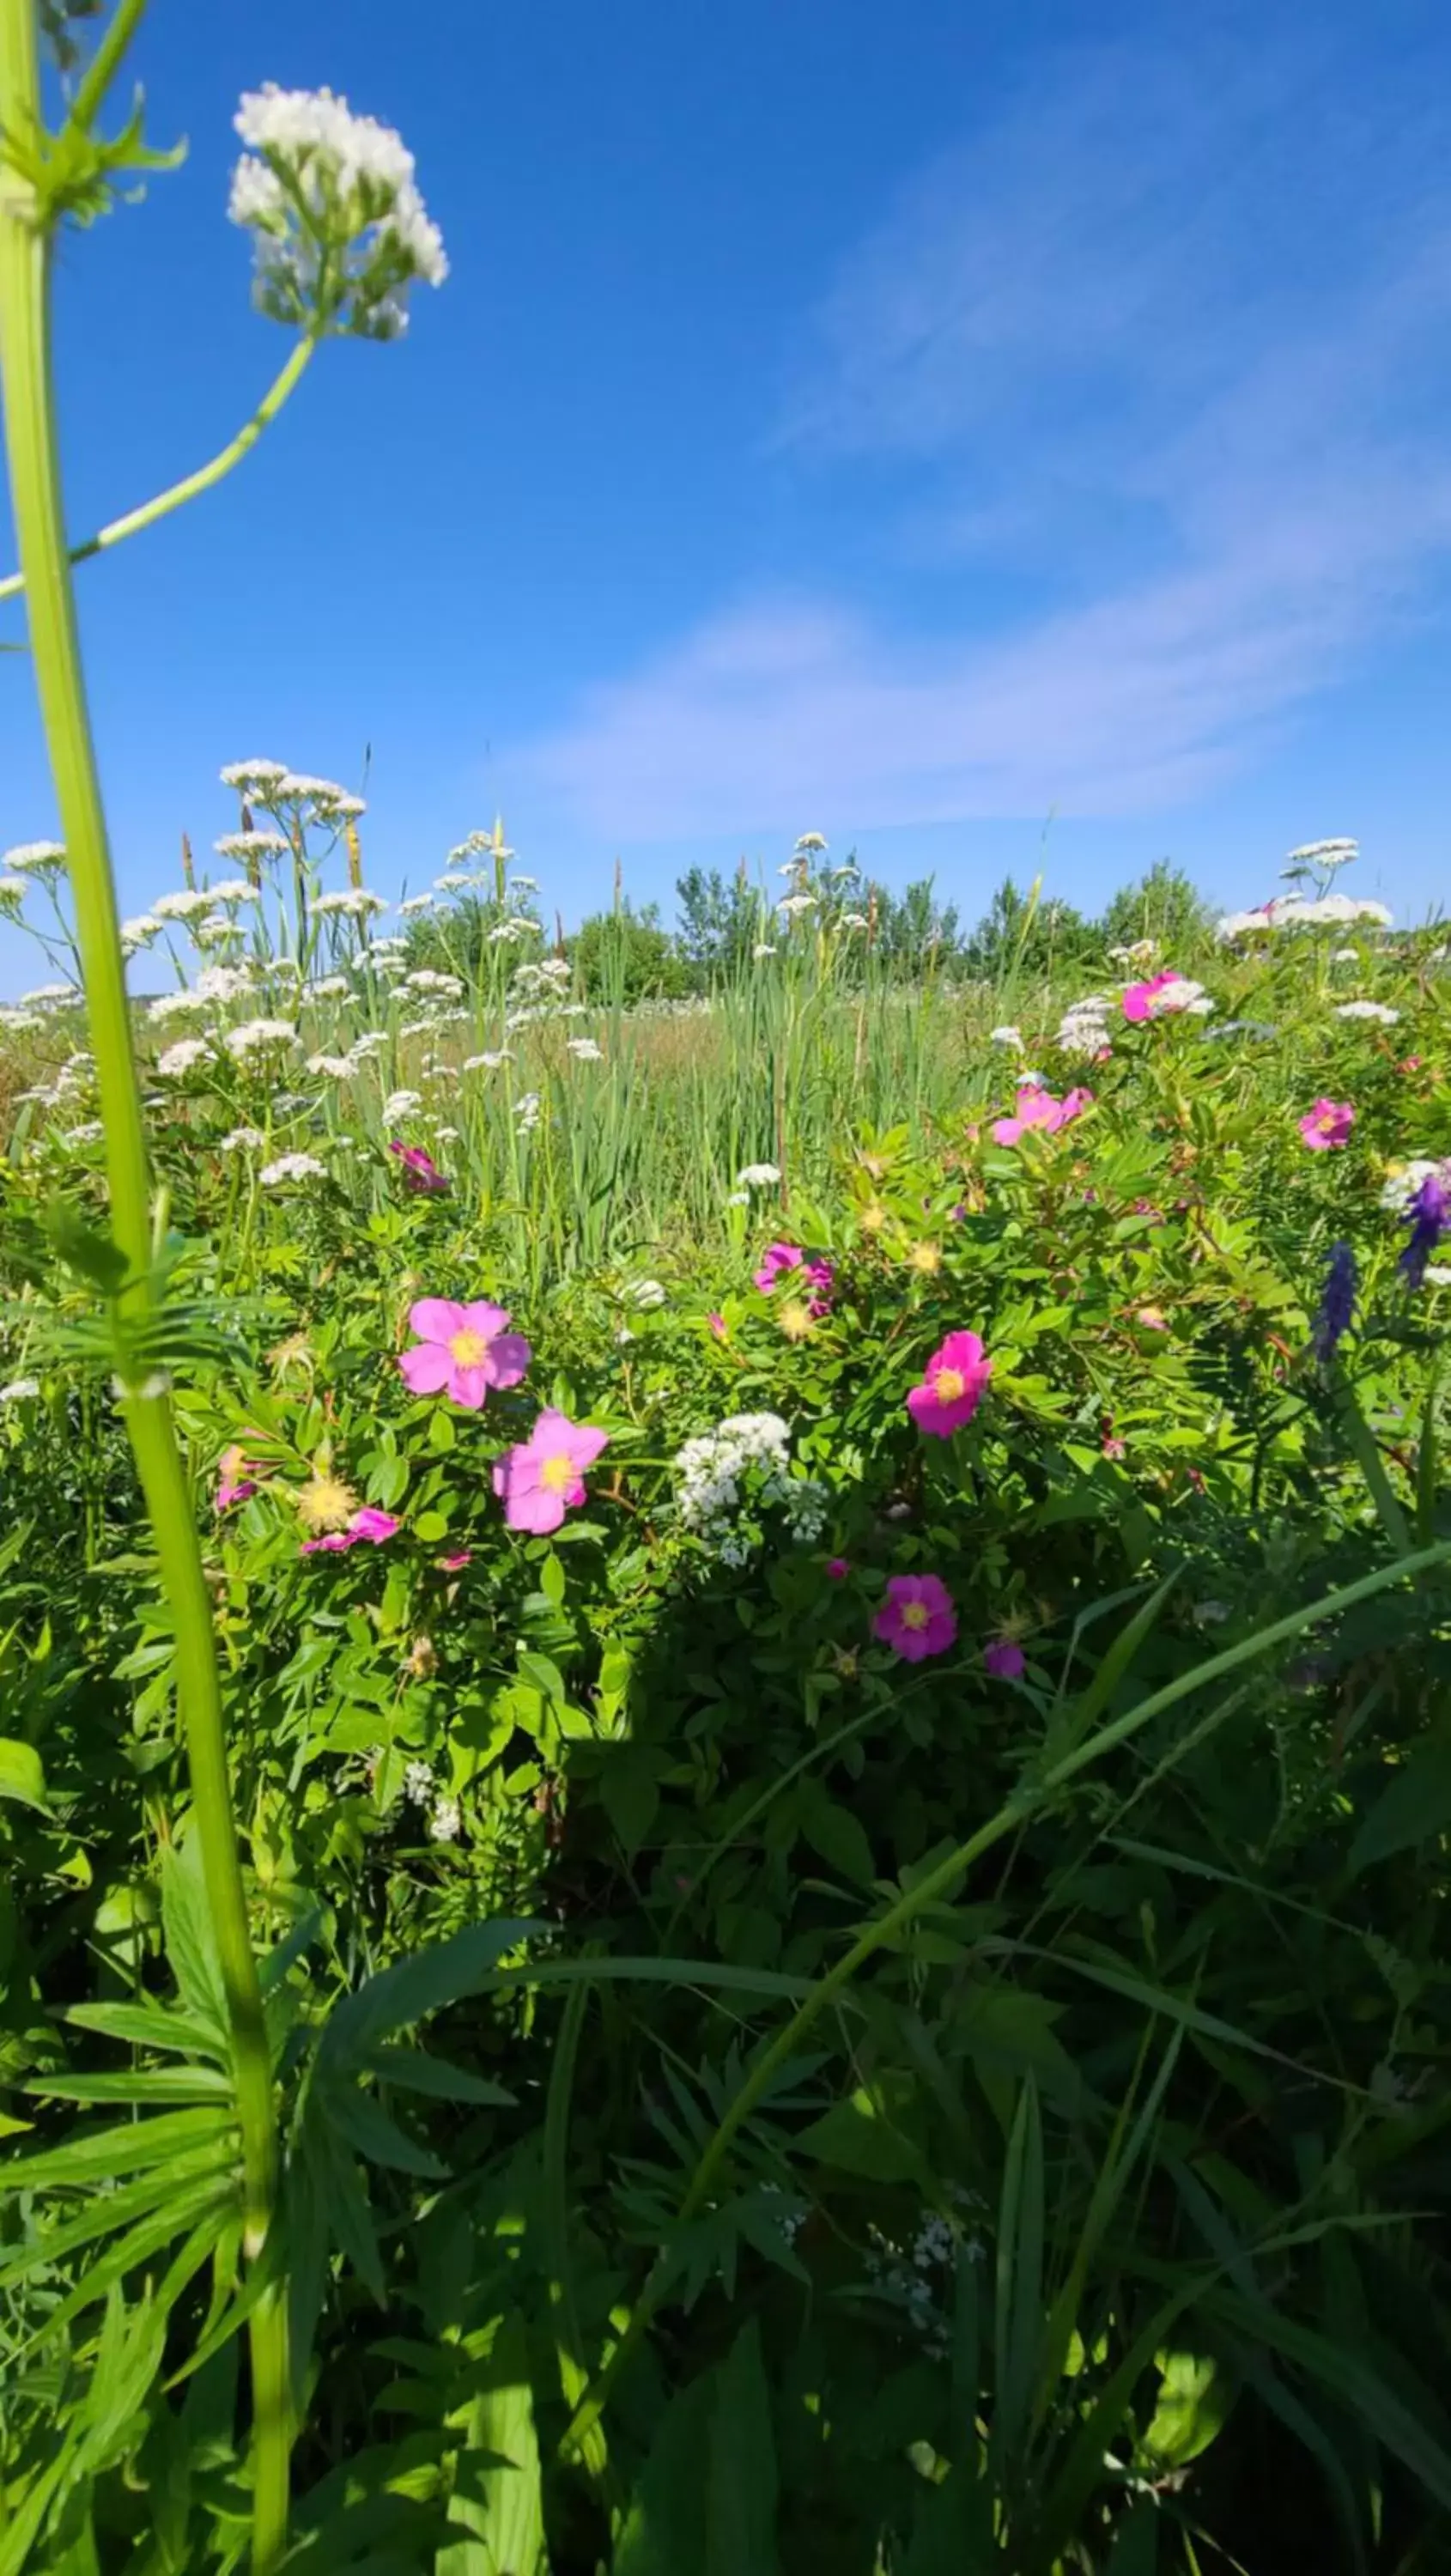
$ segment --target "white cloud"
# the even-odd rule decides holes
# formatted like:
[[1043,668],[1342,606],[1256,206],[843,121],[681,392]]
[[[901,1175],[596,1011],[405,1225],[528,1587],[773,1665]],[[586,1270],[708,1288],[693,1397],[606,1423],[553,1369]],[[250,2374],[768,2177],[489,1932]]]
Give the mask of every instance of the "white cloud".
[[[887,475],[898,497],[881,528],[885,612],[843,603],[831,570],[784,597],[777,586],[713,611],[633,674],[590,690],[572,722],[529,749],[527,769],[578,822],[635,839],[744,827],[786,829],[827,801],[856,826],[1059,810],[1104,815],[1167,808],[1244,764],[1300,702],[1355,670],[1375,644],[1423,613],[1451,536],[1451,468],[1443,460],[1451,281],[1451,117],[1409,64],[1389,92],[1330,54],[1219,46],[1211,37],[1197,52],[1073,55],[917,183],[855,252],[800,337],[805,354],[778,436],[825,483],[869,475],[876,510]],[[978,566],[984,553],[1034,575],[1041,605],[984,633]],[[932,544],[964,596],[958,631],[913,632],[924,549]]]

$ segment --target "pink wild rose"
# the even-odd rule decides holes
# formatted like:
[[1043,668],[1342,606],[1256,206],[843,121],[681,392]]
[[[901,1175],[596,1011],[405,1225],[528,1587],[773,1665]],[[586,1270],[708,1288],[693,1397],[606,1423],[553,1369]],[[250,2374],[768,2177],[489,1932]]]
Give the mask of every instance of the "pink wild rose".
[[225,1512],[235,1504],[247,1500],[258,1490],[254,1462],[248,1459],[241,1444],[232,1444],[224,1452],[218,1466],[218,1482],[214,1499],[214,1507],[218,1513]]
[[1348,1102],[1338,1103],[1326,1097],[1316,1099],[1312,1108],[1299,1122],[1299,1130],[1306,1145],[1310,1150],[1319,1151],[1342,1147],[1348,1142],[1356,1115],[1354,1105]]
[[1124,992],[1122,1005],[1124,1015],[1130,1022],[1143,1022],[1156,1017],[1166,1006],[1162,997],[1183,980],[1172,970],[1166,970],[1151,978],[1131,985]]
[[968,1330],[950,1333],[927,1363],[922,1383],[909,1391],[905,1403],[919,1430],[930,1435],[946,1437],[973,1418],[993,1372],[979,1335]]
[[1042,1084],[1019,1086],[1014,1114],[993,1122],[991,1132],[996,1141],[1005,1146],[1017,1145],[1025,1133],[1035,1129],[1051,1136],[1076,1119],[1093,1100],[1092,1091],[1077,1086],[1060,1101]]
[[783,1243],[776,1243],[769,1246],[763,1258],[762,1265],[753,1275],[754,1283],[762,1293],[770,1293],[780,1275],[803,1266],[806,1257],[800,1247]]
[[566,1510],[585,1503],[584,1471],[592,1465],[607,1444],[607,1434],[593,1426],[577,1426],[559,1411],[543,1409],[527,1442],[513,1446],[494,1462],[493,1489],[503,1504],[507,1526],[536,1535],[549,1534],[561,1526]]
[[376,1507],[365,1505],[353,1514],[344,1530],[331,1532],[304,1542],[300,1551],[304,1555],[317,1552],[346,1552],[360,1543],[381,1544],[392,1538],[401,1525],[396,1517]]
[[390,1142],[389,1151],[399,1159],[405,1186],[416,1195],[445,1195],[451,1187],[449,1180],[438,1168],[425,1148],[394,1139]]
[[400,1374],[413,1393],[421,1395],[446,1392],[456,1404],[475,1411],[482,1407],[489,1389],[505,1389],[521,1382],[533,1356],[526,1338],[508,1331],[509,1313],[484,1300],[467,1303],[427,1297],[410,1307],[409,1323],[420,1344],[399,1357]]
[[983,1662],[985,1670],[992,1678],[1019,1679],[1026,1669],[1026,1660],[1021,1646],[1011,1638],[1003,1637],[989,1642],[984,1649]]
[[955,1640],[958,1625],[951,1597],[939,1576],[929,1574],[892,1577],[888,1582],[885,1601],[873,1621],[874,1634],[905,1660],[916,1662],[945,1651]]
[[834,1582],[840,1582],[848,1577],[850,1570],[849,1561],[841,1557],[832,1557],[827,1562],[825,1569],[828,1579]]

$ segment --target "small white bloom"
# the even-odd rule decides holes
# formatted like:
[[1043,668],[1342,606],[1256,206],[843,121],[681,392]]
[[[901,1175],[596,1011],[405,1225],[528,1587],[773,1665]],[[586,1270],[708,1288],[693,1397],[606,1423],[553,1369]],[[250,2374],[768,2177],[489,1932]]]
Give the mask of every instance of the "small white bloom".
[[623,1293],[626,1299],[639,1309],[651,1310],[663,1307],[667,1301],[667,1290],[659,1280],[647,1278],[627,1286]]
[[1288,866],[1295,869],[1337,867],[1350,863],[1359,856],[1359,844],[1355,839],[1337,838],[1302,845],[1288,854]]
[[408,1089],[399,1089],[390,1094],[383,1104],[382,1116],[385,1124],[398,1124],[422,1107],[422,1093]]
[[100,1121],[88,1121],[75,1126],[65,1132],[64,1140],[67,1144],[75,1146],[87,1145],[100,1141],[104,1135],[104,1127]]
[[754,945],[752,952],[753,959],[758,962],[776,955],[777,951],[775,944],[767,942],[759,942]]
[[347,976],[342,974],[332,974],[305,983],[302,988],[303,995],[310,1000],[316,1001],[348,998],[352,990]]
[[1371,999],[1358,999],[1335,1006],[1335,1016],[1346,1020],[1375,1022],[1384,1025],[1394,1025],[1399,1021],[1400,1013],[1391,1007]]
[[426,1804],[432,1795],[434,1777],[431,1765],[421,1759],[412,1761],[405,1767],[403,1779],[403,1795],[406,1800],[418,1804]]
[[23,902],[27,889],[25,878],[18,875],[0,875],[0,905],[17,906]]
[[161,919],[154,915],[147,913],[124,920],[120,926],[120,936],[123,947],[129,953],[147,944],[162,932],[163,926]]
[[224,1152],[258,1151],[264,1148],[266,1141],[265,1135],[254,1127],[243,1125],[234,1128],[219,1140],[218,1150]]
[[603,1051],[595,1041],[586,1037],[577,1037],[566,1040],[567,1051],[579,1061],[600,1061],[603,1057]]
[[158,1075],[168,1078],[179,1078],[194,1070],[200,1065],[213,1060],[211,1048],[205,1039],[197,1037],[176,1041],[161,1053],[157,1060],[155,1069]]
[[73,1004],[80,1001],[81,995],[78,988],[68,983],[54,983],[31,990],[21,996],[22,1008],[43,1009],[48,1007]]
[[39,1396],[41,1391],[39,1379],[23,1376],[15,1379],[0,1387],[0,1404],[8,1404],[31,1400]]
[[[288,852],[290,845],[284,834],[268,829],[252,829],[223,835],[213,843],[214,851],[221,857],[242,860],[270,857]],[[244,890],[249,897],[255,891],[247,884]],[[213,889],[214,895],[220,895],[220,889]]]
[[425,891],[402,899],[398,906],[399,913],[407,915],[422,913],[436,906],[436,898],[433,893]]
[[265,758],[228,764],[219,772],[221,783],[241,793],[264,796],[288,774],[284,764]]
[[458,1840],[461,1830],[461,1811],[458,1801],[444,1797],[436,1803],[429,1818],[429,1833],[432,1840],[448,1843]]
[[357,1069],[350,1055],[337,1056],[319,1052],[306,1059],[306,1069],[311,1073],[339,1081],[351,1078]]
[[777,910],[793,920],[815,908],[818,899],[814,893],[804,889],[779,899]]
[[43,874],[60,868],[65,862],[64,846],[54,841],[42,840],[13,846],[4,853],[0,863],[6,871],[26,875],[33,873]]
[[291,1023],[275,1018],[262,1017],[242,1024],[226,1032],[222,1043],[234,1058],[241,1059],[263,1048],[295,1046],[298,1042],[297,1032]]
[[856,911],[849,911],[840,915],[839,926],[844,929],[864,930],[869,927],[868,916]]
[[467,1072],[483,1069],[492,1071],[503,1064],[515,1061],[513,1050],[502,1049],[479,1053],[464,1060],[462,1071]]
[[322,894],[314,899],[311,909],[317,917],[344,916],[360,919],[387,910],[386,899],[365,888],[348,888]]
[[747,1189],[773,1187],[781,1181],[781,1170],[771,1161],[746,1165],[737,1175],[737,1185]]
[[1024,1043],[1020,1030],[1016,1026],[1009,1024],[1003,1024],[990,1031],[990,1043],[1011,1047],[1021,1051]]
[[261,1168],[258,1176],[262,1185],[269,1188],[316,1178],[324,1179],[328,1176],[326,1166],[315,1157],[303,1152],[286,1153]]
[[429,969],[419,969],[407,974],[404,980],[405,989],[418,994],[434,994],[451,999],[459,999],[465,988],[460,979],[450,974]]
[[727,1195],[725,1205],[732,1207],[747,1207],[751,1204],[750,1193],[745,1189],[737,1189]]
[[213,965],[205,968],[199,976],[193,989],[197,998],[206,1002],[224,1002],[240,998],[251,991],[254,980],[253,970],[248,966]]
[[794,846],[797,853],[804,854],[815,854],[825,852],[829,845],[824,836],[814,830],[798,836]]
[[183,888],[165,894],[154,900],[150,908],[152,914],[163,921],[182,921],[193,920],[210,911],[212,904],[212,896],[205,889]]
[[1443,1264],[1428,1264],[1422,1274],[1424,1283],[1437,1287],[1451,1286],[1451,1267]]

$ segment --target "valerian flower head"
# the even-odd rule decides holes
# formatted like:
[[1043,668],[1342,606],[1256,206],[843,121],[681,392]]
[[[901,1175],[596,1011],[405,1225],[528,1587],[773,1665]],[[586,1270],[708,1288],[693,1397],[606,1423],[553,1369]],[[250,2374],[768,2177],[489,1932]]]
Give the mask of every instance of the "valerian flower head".
[[263,802],[279,782],[288,774],[284,764],[266,758],[259,758],[233,763],[223,767],[219,774],[221,783],[245,795],[250,795]]
[[13,846],[4,853],[0,861],[7,873],[34,874],[44,875],[58,872],[65,865],[65,851],[60,843],[45,840]]
[[234,170],[229,208],[230,219],[254,233],[256,254],[255,300],[264,314],[301,329],[389,340],[407,328],[407,293],[414,280],[440,286],[449,271],[440,232],[428,216],[414,179],[415,161],[396,132],[353,111],[329,91],[288,91],[271,84],[244,96],[234,123],[247,151]]

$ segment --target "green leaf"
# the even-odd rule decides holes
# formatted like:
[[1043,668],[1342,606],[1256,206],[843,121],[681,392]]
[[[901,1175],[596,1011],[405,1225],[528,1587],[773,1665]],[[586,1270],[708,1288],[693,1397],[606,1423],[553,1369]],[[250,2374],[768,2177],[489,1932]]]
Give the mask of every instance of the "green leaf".
[[40,1757],[30,1744],[14,1738],[0,1738],[0,1797],[46,1813],[48,1806]]
[[1150,2458],[1154,2477],[1187,2465],[1214,2442],[1227,2419],[1233,2402],[1233,2391],[1222,2368],[1212,2356],[1186,2349],[1173,2349],[1157,2356],[1161,2384],[1154,2414],[1143,2436],[1143,2446]]
[[1417,1746],[1406,1763],[1396,1771],[1362,1823],[1351,1849],[1350,1866],[1352,1875],[1442,1833],[1451,1823],[1451,1737],[1436,1737]]
[[718,2371],[706,2479],[706,2576],[770,2576],[779,2564],[776,2546],[777,2471],[769,2392],[762,2358],[758,2323],[753,2317],[740,2333]]
[[505,1953],[526,1943],[540,1928],[523,1920],[501,1919],[472,1926],[439,1944],[419,1951],[372,1978],[336,2005],[325,2026],[318,2050],[318,2066],[360,2064],[377,2042],[395,2030],[412,2026],[427,2015],[482,1985],[496,1970]]
[[549,2576],[543,2522],[542,2473],[528,2365],[528,2340],[523,2318],[515,2311],[498,2323],[483,2370],[485,2384],[469,2405],[465,2422],[465,2445],[448,2519],[474,2536],[440,2550],[435,2561],[436,2576]]
[[643,1843],[658,1810],[660,1796],[655,1752],[649,1747],[626,1744],[606,1748],[600,1782],[600,1798],[610,1822],[628,1856],[632,1858]]
[[874,1883],[875,1869],[870,1843],[863,1825],[848,1808],[822,1793],[803,1797],[800,1821],[803,1837],[827,1864],[855,1883],[869,1888]]
[[493,2107],[511,2107],[518,2098],[502,2086],[418,2050],[383,2045],[372,2050],[364,2061],[370,2070],[385,2081],[406,2090],[438,2098]]
[[835,2168],[884,2183],[914,2182],[931,2190],[919,2148],[892,2122],[880,2085],[863,2085],[811,2124],[796,2139],[798,2149]]
[[709,2434],[714,2395],[711,2373],[705,2372],[670,2400],[634,2491],[614,2555],[612,2576],[704,2576],[706,2565],[706,2482],[701,2473]]
[[226,2034],[228,2022],[218,1954],[204,1882],[199,1834],[191,1833],[184,1844],[167,1844],[160,1853],[163,1933],[167,1956],[187,2011],[219,2035]]
[[1154,2576],[1158,2565],[1158,2541],[1163,2515],[1154,2498],[1141,2497],[1119,2528],[1104,2576]]

